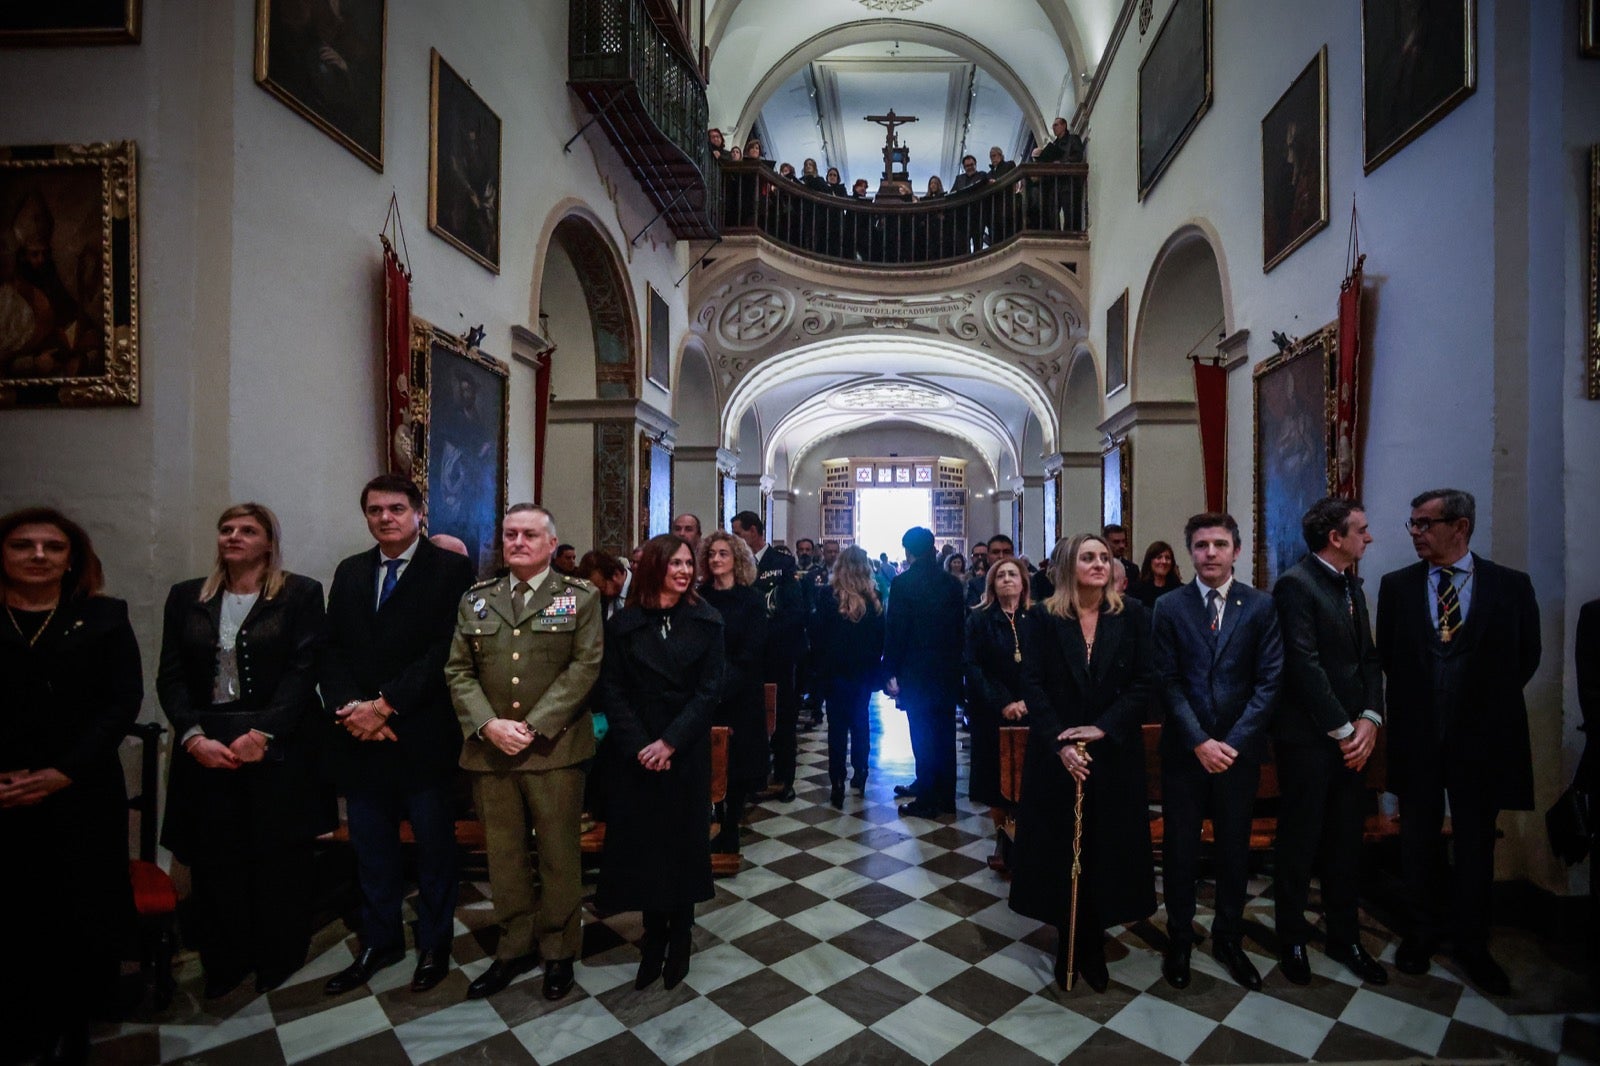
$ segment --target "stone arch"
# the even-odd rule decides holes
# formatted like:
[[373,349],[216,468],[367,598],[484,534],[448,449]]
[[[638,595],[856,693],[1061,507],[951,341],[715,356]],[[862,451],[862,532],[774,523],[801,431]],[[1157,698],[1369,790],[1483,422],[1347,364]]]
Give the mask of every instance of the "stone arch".
[[1084,452],[1098,450],[1101,437],[1098,427],[1103,418],[1101,400],[1103,395],[1098,363],[1091,351],[1086,347],[1079,346],[1075,351],[1069,365],[1063,397],[1060,439],[1062,452]]
[[[561,343],[552,365],[554,389],[559,398],[634,398],[639,391],[640,330],[631,281],[615,240],[591,210],[573,200],[553,211],[541,238],[534,282],[534,311],[548,313],[550,331]],[[586,380],[592,372],[592,385]]]
[[1141,295],[1130,357],[1130,396],[1135,400],[1194,400],[1192,372],[1185,356],[1196,348],[1213,352],[1218,333],[1228,334],[1230,313],[1219,242],[1205,225],[1193,222],[1178,229],[1156,254]]
[[685,338],[679,349],[672,390],[673,416],[678,425],[675,436],[679,447],[707,446],[714,449],[719,446],[720,412],[711,359],[702,341],[691,334]]

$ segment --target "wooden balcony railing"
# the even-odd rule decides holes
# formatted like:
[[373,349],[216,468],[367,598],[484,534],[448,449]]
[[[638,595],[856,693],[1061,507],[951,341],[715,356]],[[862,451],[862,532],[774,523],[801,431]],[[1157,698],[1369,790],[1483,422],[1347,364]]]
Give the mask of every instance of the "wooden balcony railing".
[[761,162],[722,164],[722,232],[726,235],[756,233],[806,255],[843,262],[896,267],[945,264],[978,257],[1025,236],[1082,241],[1087,235],[1087,166],[1082,164],[1026,164],[979,188],[913,203],[880,203],[819,193],[778,175]]
[[642,0],[571,0],[569,34],[569,85],[593,115],[676,236],[686,239],[717,236],[721,182],[707,142],[708,110],[705,89],[697,70],[665,37]]

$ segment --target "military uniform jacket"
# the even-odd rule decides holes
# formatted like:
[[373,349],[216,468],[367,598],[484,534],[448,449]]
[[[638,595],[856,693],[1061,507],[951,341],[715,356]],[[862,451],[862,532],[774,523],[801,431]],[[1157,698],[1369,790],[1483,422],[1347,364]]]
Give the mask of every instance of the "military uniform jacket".
[[[482,772],[542,771],[570,766],[593,756],[595,743],[586,700],[598,676],[604,644],[601,596],[588,581],[546,570],[523,605],[511,589],[516,579],[509,575],[473,586],[463,596],[445,675],[465,738],[459,765],[468,770]],[[495,717],[524,721],[538,737],[517,757],[507,756],[479,733]]]

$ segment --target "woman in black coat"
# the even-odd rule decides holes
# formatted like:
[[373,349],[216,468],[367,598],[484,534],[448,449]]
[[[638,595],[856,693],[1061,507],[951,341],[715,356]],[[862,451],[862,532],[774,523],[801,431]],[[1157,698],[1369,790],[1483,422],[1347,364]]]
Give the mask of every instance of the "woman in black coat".
[[1022,695],[1022,666],[1024,651],[1020,637],[1030,610],[1027,575],[1020,561],[1009,557],[988,568],[983,599],[967,616],[964,651],[967,712],[971,742],[969,798],[976,803],[1002,807],[1009,806],[1000,790],[999,729],[1004,725],[1023,725],[1028,706]]
[[[1056,925],[1060,935],[1055,969],[1057,980],[1065,986],[1074,827],[1075,782],[1084,782],[1082,856],[1074,969],[1098,992],[1110,981],[1104,956],[1104,929],[1144,919],[1156,910],[1141,726],[1155,689],[1150,618],[1141,605],[1122,599],[1111,586],[1112,567],[1118,565],[1101,536],[1082,533],[1057,548],[1050,561],[1057,591],[1030,613],[1024,628],[1023,696],[1028,708],[1031,731],[1025,760],[1010,904],[1014,911]],[[1088,743],[1087,754],[1079,754],[1078,741]]]
[[86,532],[55,510],[31,507],[0,518],[1,585],[7,618],[0,620],[0,832],[7,868],[0,880],[0,934],[11,962],[0,970],[0,1058],[15,1053],[21,1061],[45,1052],[53,1062],[83,1062],[88,1052],[88,1021],[113,1006],[122,947],[134,911],[128,869],[128,807],[118,747],[138,714],[143,694],[140,654],[123,601],[101,595],[103,572]]
[[642,990],[664,973],[666,988],[675,987],[688,972],[694,904],[713,898],[708,829],[710,774],[709,732],[722,692],[724,665],[724,626],[720,615],[691,591],[696,565],[688,542],[670,534],[653,538],[644,545],[625,607],[608,621],[605,654],[593,702],[611,722],[607,837],[596,901],[604,912],[642,910],[646,929],[635,987]]
[[870,558],[863,549],[854,546],[844,549],[836,561],[827,593],[816,606],[811,625],[812,660],[818,675],[828,723],[829,774],[831,786],[830,805],[842,809],[847,755],[852,771],[851,788],[864,794],[870,757],[870,726],[869,709],[871,696],[883,683],[881,662],[885,633],[884,611],[878,597]]
[[324,599],[320,582],[282,570],[279,524],[271,511],[258,503],[230,506],[217,521],[217,560],[210,576],[177,583],[170,591],[165,608],[157,693],[175,736],[163,841],[192,871],[192,906],[208,998],[228,994],[252,971],[258,993],[277,987],[304,964],[311,932],[310,892],[313,838],[337,825],[334,796],[319,780],[315,755],[319,711],[315,667],[324,625]]
[[700,570],[707,578],[698,591],[703,600],[718,611],[724,623],[725,653],[725,681],[713,724],[731,727],[727,790],[715,849],[720,852],[738,854],[740,825],[748,797],[764,787],[768,771],[769,751],[762,672],[767,623],[765,598],[753,588],[757,566],[748,546],[742,540],[721,530],[706,535],[701,544]]

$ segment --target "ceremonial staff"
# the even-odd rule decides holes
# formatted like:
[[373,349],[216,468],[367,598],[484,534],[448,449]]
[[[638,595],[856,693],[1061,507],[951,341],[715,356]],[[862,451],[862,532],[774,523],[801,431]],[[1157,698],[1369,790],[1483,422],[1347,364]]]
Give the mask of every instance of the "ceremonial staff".
[[[1067,991],[1071,991],[1074,977],[1074,958],[1076,937],[1077,914],[1082,847],[1084,780],[1074,775],[1075,785],[1075,801],[1072,863],[1068,931],[1067,960],[1065,986]],[[1080,760],[1087,761],[1087,741],[1079,740],[1075,744]]]

